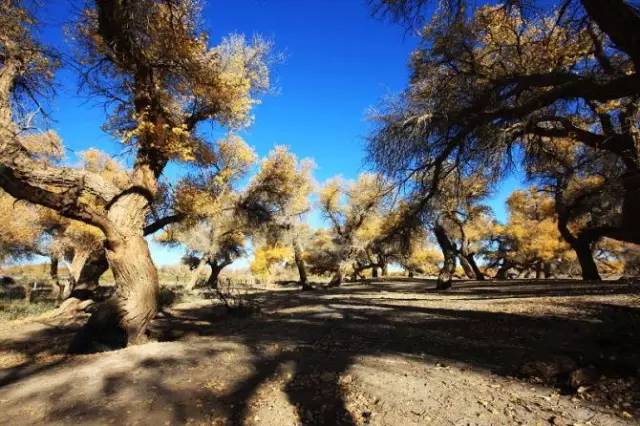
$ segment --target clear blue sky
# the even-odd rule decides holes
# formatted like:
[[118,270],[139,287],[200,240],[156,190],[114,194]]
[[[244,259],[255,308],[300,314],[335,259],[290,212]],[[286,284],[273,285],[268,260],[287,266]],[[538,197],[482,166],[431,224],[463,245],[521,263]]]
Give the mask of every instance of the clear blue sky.
[[[276,51],[284,55],[284,61],[274,68],[273,75],[276,91],[273,95],[266,96],[255,110],[255,124],[242,134],[260,155],[265,155],[276,144],[288,145],[299,157],[312,157],[317,164],[316,179],[322,181],[338,173],[349,179],[365,169],[363,147],[370,126],[366,119],[368,110],[378,104],[383,97],[397,93],[406,87],[408,77],[407,60],[417,40],[399,26],[372,18],[365,0],[205,0],[204,23],[214,42],[229,33],[259,34],[273,41]],[[57,96],[50,103],[54,126],[63,138],[71,153],[94,147],[116,154],[121,153],[121,147],[99,128],[106,117],[98,102],[76,95],[76,76],[66,67],[58,75],[59,86]],[[53,0],[46,3],[40,12],[46,25],[42,35],[45,41],[68,53],[61,27],[80,2],[68,0]],[[504,219],[504,199],[518,183],[517,179],[509,179],[497,192],[491,203],[499,219]],[[158,264],[176,263],[180,254],[178,250],[167,250],[152,243],[152,252]]]

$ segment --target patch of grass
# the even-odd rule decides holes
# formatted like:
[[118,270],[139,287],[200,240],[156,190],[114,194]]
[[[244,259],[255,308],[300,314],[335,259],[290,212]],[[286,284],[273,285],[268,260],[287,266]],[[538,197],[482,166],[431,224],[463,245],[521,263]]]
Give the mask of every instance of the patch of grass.
[[37,301],[29,303],[23,300],[4,300],[0,299],[0,321],[4,321],[20,319],[40,315],[55,308],[55,303],[52,301]]

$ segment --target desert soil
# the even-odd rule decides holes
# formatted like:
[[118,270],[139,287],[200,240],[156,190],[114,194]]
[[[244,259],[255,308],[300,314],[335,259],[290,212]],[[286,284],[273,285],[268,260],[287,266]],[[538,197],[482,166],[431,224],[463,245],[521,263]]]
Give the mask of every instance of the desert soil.
[[619,283],[588,284],[565,281],[458,282],[448,292],[435,292],[433,281],[387,280],[380,282],[346,284],[337,289],[302,292],[296,289],[262,290],[245,296],[261,308],[252,315],[231,314],[208,301],[177,305],[157,318],[152,327],[153,342],[112,352],[78,356],[64,355],[70,337],[84,320],[52,315],[0,324],[0,424],[164,425],[196,424],[296,425],[300,424],[443,425],[495,425],[499,424],[612,425],[638,424],[640,417],[640,285]]

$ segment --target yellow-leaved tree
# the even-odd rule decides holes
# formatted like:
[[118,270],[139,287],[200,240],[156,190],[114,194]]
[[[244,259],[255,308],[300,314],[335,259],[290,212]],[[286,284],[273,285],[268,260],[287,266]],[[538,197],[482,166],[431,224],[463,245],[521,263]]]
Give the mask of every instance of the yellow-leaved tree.
[[168,162],[190,163],[205,169],[212,167],[215,159],[211,144],[200,130],[200,124],[207,122],[229,127],[241,127],[250,123],[252,107],[257,103],[257,95],[269,87],[269,75],[266,59],[270,45],[259,39],[248,42],[241,36],[226,37],[219,45],[212,45],[205,30],[200,26],[200,5],[192,0],[150,0],[128,1],[94,0],[87,3],[79,18],[74,41],[78,42],[79,64],[84,90],[105,100],[108,113],[105,128],[126,145],[133,158],[126,187],[122,188],[90,170],[42,163],[21,141],[24,135],[33,134],[32,126],[24,126],[24,111],[28,109],[33,86],[45,86],[56,67],[46,50],[30,33],[35,20],[21,1],[1,1],[3,59],[0,70],[0,186],[13,197],[51,208],[64,216],[98,228],[105,236],[105,254],[116,283],[116,294],[94,314],[71,349],[79,351],[91,350],[97,347],[118,347],[144,340],[146,327],[157,311],[158,277],[144,235],[146,229],[157,229],[182,215],[174,209],[171,220],[160,217],[157,225],[148,221],[154,216],[152,207],[161,192],[160,177]]

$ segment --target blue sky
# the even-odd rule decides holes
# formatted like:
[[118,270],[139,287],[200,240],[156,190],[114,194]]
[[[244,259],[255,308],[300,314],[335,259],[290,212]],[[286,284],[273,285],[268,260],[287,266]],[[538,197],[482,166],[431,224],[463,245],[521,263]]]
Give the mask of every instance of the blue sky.
[[[277,52],[283,54],[284,60],[273,68],[274,93],[265,97],[255,111],[255,124],[242,134],[260,155],[266,155],[275,144],[286,144],[300,157],[312,157],[317,165],[315,176],[319,182],[338,174],[350,179],[365,170],[363,146],[371,125],[367,121],[367,113],[386,96],[396,94],[406,86],[408,77],[407,61],[417,39],[397,25],[372,18],[365,0],[205,0],[204,24],[214,42],[230,33],[258,34],[272,41]],[[63,68],[57,78],[59,84],[57,96],[50,103],[53,126],[62,136],[71,154],[93,146],[117,155],[122,153],[122,147],[99,129],[106,116],[99,102],[77,95],[77,79],[70,68]],[[62,27],[78,3],[67,0],[55,0],[46,3],[40,11],[45,25],[42,35],[45,41],[69,54]],[[518,183],[518,178],[507,179],[490,202],[500,220],[504,218],[504,200]],[[152,244],[152,253],[158,265],[178,262],[180,252]]]

